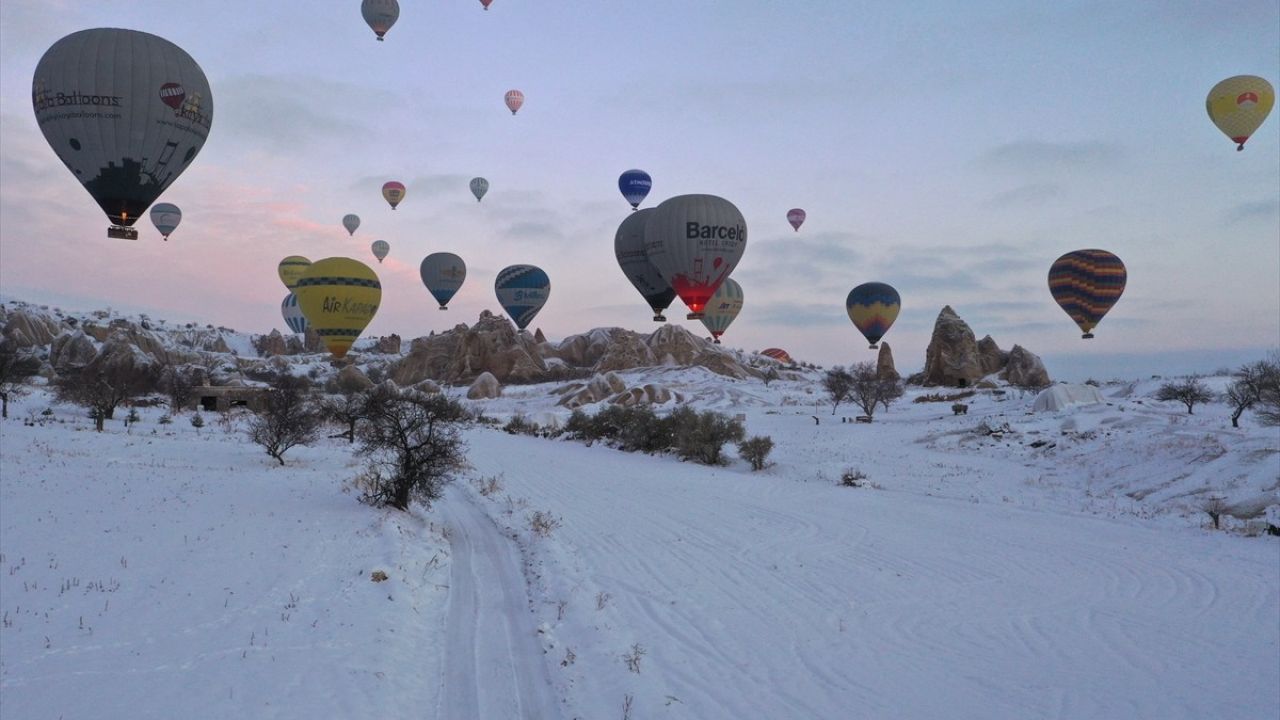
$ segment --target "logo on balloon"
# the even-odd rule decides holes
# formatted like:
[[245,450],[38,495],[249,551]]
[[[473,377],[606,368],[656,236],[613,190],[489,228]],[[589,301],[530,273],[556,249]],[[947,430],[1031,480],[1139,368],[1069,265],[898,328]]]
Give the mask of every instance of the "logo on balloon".
[[176,111],[180,110],[186,95],[185,90],[181,84],[171,82],[163,84],[159,91],[159,97],[169,107]]

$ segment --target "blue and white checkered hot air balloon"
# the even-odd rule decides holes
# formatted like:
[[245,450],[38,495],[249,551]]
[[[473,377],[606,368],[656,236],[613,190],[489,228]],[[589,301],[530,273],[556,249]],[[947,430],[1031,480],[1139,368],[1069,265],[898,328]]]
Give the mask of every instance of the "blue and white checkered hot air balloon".
[[495,283],[495,290],[499,303],[516,324],[519,329],[524,330],[544,305],[549,297],[550,283],[547,274],[540,268],[530,265],[513,265],[502,270],[497,276]]
[[300,335],[305,334],[308,327],[308,323],[298,304],[297,297],[291,292],[282,300],[281,309],[283,318],[287,326],[292,332]]

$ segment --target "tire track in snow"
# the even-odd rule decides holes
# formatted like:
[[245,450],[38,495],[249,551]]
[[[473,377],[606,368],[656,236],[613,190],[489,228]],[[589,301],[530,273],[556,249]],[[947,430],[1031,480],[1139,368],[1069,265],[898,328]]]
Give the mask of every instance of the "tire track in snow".
[[550,720],[561,717],[542,650],[537,639],[517,550],[481,510],[473,505],[463,492],[451,491],[437,504],[450,530],[451,562],[449,605],[445,629],[445,669],[438,718],[518,718],[522,720]]

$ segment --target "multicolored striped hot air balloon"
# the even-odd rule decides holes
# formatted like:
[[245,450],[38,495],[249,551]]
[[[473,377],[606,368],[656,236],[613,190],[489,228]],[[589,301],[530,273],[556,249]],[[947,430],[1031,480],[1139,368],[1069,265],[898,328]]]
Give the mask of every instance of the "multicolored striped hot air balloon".
[[390,245],[385,241],[379,240],[373,242],[371,245],[371,251],[380,264],[390,252]]
[[901,305],[900,295],[892,286],[879,282],[868,282],[853,288],[848,295],[846,301],[846,308],[849,318],[868,341],[871,349],[876,349],[879,341],[887,332],[898,316]]
[[744,296],[741,286],[731,278],[726,278],[706,305],[701,321],[711,334],[715,344],[720,344],[720,337],[739,314],[743,306]]
[[645,226],[645,252],[667,283],[690,309],[688,319],[699,319],[707,302],[736,266],[745,251],[747,232],[745,220],[737,207],[727,200],[713,195],[691,194],[669,198],[656,207]]
[[495,290],[499,303],[516,324],[519,329],[524,330],[545,304],[549,296],[550,283],[547,274],[538,267],[530,265],[514,265],[503,269],[497,276],[495,283]]
[[779,348],[768,348],[760,351],[760,354],[778,361],[784,364],[793,365],[794,361],[787,351]]
[[1222,80],[1211,89],[1206,99],[1206,109],[1212,121],[1225,135],[1238,144],[1237,151],[1243,150],[1244,144],[1265,120],[1275,103],[1275,92],[1271,84],[1262,77],[1242,75]]
[[464,283],[466,276],[466,266],[462,258],[455,254],[446,252],[438,252],[426,256],[420,265],[420,276],[424,285],[439,304],[439,310],[447,310],[447,304]]
[[291,292],[283,300],[281,306],[282,315],[287,327],[295,334],[305,334],[308,326],[306,319],[298,305],[297,296]]
[[389,181],[384,184],[382,188],[382,194],[384,198],[394,210],[404,198],[407,191],[405,185],[397,181]]
[[362,17],[374,32],[378,41],[383,41],[385,35],[398,19],[400,8],[397,0],[363,0],[361,6]]
[[1093,338],[1092,330],[1107,313],[1121,296],[1127,282],[1127,271],[1122,261],[1112,253],[1098,249],[1082,249],[1064,254],[1053,263],[1048,274],[1048,285],[1053,298],[1081,329],[1084,339]]
[[522,106],[524,102],[524,94],[519,90],[513,89],[506,92],[504,96],[504,101],[507,107],[514,116]]
[[323,341],[335,358],[342,358],[376,314],[381,300],[381,284],[373,270],[359,261],[349,258],[335,257],[321,260],[312,264],[297,282],[294,293],[309,325]]
[[655,210],[646,208],[629,214],[620,225],[615,236],[615,256],[624,274],[653,310],[653,321],[665,322],[664,310],[669,307],[676,294],[649,259],[645,250],[645,229],[649,218]]
[[787,212],[787,220],[794,230],[798,232],[799,228],[804,222],[807,216],[806,212],[800,208],[793,208]]
[[294,255],[286,257],[279,262],[278,267],[278,275],[285,287],[291,291],[293,290],[299,277],[303,274],[312,263],[308,258],[301,256]]

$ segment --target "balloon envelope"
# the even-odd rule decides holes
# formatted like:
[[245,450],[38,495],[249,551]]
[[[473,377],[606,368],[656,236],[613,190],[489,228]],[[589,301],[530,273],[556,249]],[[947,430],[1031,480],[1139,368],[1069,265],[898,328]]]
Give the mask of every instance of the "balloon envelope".
[[361,6],[361,12],[365,21],[375,33],[377,41],[383,41],[385,34],[398,19],[400,8],[397,0],[363,0]]
[[466,276],[466,266],[462,258],[455,254],[446,252],[429,254],[420,264],[420,275],[423,283],[439,304],[439,310],[447,310],[447,304],[462,285]]
[[720,343],[719,339],[742,310],[744,297],[741,286],[731,278],[726,278],[708,303],[706,307],[701,321],[712,335],[716,344]]
[[524,94],[519,90],[512,89],[506,92],[504,99],[506,106],[514,116],[524,103]]
[[487,192],[489,188],[489,182],[484,177],[476,177],[471,180],[469,186],[472,193],[479,202]]
[[549,296],[550,282],[545,272],[536,266],[528,265],[514,265],[503,269],[498,275],[495,282],[495,290],[499,303],[520,329],[524,330],[545,304]]
[[337,358],[342,358],[376,314],[381,298],[381,285],[373,269],[351,258],[336,257],[323,259],[312,264],[298,281],[294,291],[301,309],[310,327],[325,343],[330,352]]
[[344,228],[348,230],[349,234],[353,236],[355,231],[357,230],[361,222],[359,217],[354,214],[348,214],[343,217],[342,222]]
[[376,259],[381,263],[385,257],[389,254],[390,246],[386,241],[379,240],[371,243],[371,250]]
[[890,285],[878,282],[868,282],[860,285],[851,290],[846,299],[846,309],[849,317],[855,326],[870,343],[870,348],[875,349],[879,341],[889,329],[899,314],[901,302],[899,293]]
[[177,206],[170,203],[157,203],[152,206],[149,215],[156,228],[162,233],[163,237],[167,240],[169,236],[179,225],[182,217],[182,212]]
[[1083,339],[1093,338],[1092,330],[1121,296],[1127,281],[1127,271],[1122,261],[1112,253],[1098,249],[1082,249],[1065,254],[1054,262],[1049,271],[1048,278],[1049,289],[1054,299],[1081,329]]
[[[131,226],[189,165],[206,141],[214,114],[210,86],[200,66],[181,48],[158,36],[132,30],[100,28],[75,32],[55,42],[40,60],[34,73],[32,95],[37,124],[57,155],[94,198],[114,226]],[[136,231],[112,230],[109,235],[136,238]]]
[[644,170],[632,169],[622,173],[618,181],[619,190],[634,211],[649,193],[652,187],[651,177]]
[[382,188],[382,193],[384,198],[390,205],[393,210],[403,199],[406,193],[406,186],[397,181],[389,181],[384,184]]
[[615,256],[624,274],[653,310],[655,321],[666,321],[663,312],[675,298],[675,292],[668,284],[656,267],[650,261],[645,250],[645,227],[654,210],[647,208],[628,215],[620,225],[615,236]]
[[807,215],[805,211],[799,208],[793,208],[787,212],[787,220],[796,232],[806,219]]
[[480,0],[484,10],[488,10],[492,0]]
[[656,206],[645,228],[645,249],[648,257],[669,285],[691,310],[689,319],[697,319],[708,301],[739,261],[745,249],[747,237],[746,223],[741,213],[731,202],[713,195],[692,194],[673,197]]
[[1212,121],[1225,135],[1238,144],[1237,150],[1242,150],[1245,143],[1265,120],[1275,103],[1275,90],[1268,81],[1260,77],[1244,75],[1228,78],[1218,83],[1210,91],[1206,99],[1206,109]]
[[297,296],[291,292],[283,299],[281,307],[282,315],[287,327],[295,334],[305,334],[308,326],[306,319],[298,305]]
[[294,255],[283,258],[278,265],[278,274],[287,289],[293,290],[297,281],[312,263],[306,257]]
[[794,361],[787,351],[779,348],[768,348],[763,350],[762,350],[760,354],[771,358],[788,365],[794,364]]

